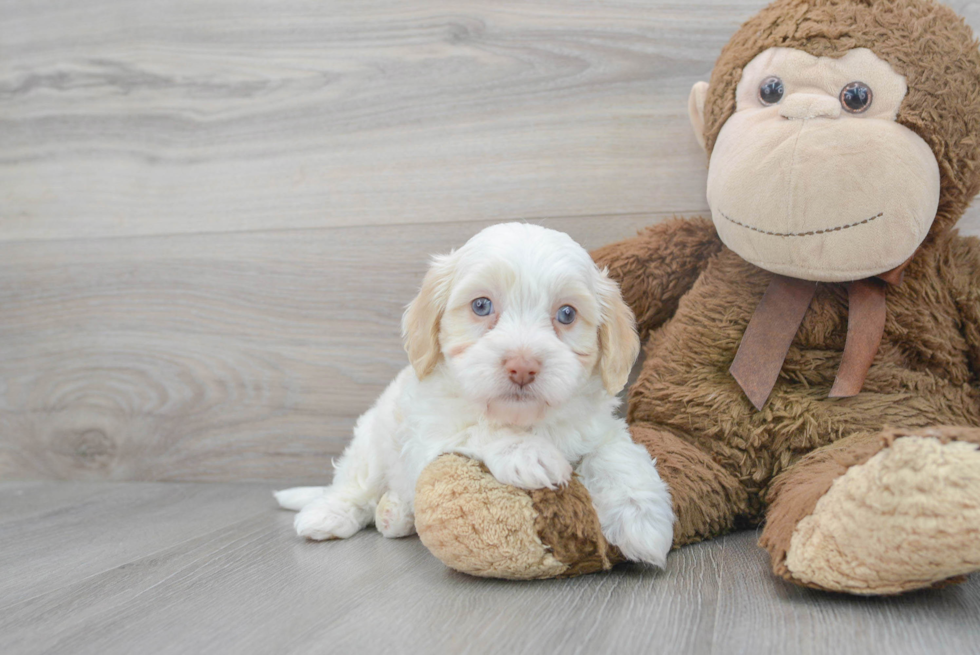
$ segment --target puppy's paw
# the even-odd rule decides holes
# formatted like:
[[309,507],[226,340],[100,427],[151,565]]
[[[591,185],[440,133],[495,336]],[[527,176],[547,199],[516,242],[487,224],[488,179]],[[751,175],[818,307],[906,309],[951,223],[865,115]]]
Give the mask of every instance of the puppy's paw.
[[663,568],[673,542],[673,527],[675,519],[669,496],[665,501],[645,499],[642,503],[632,498],[628,499],[627,504],[611,514],[602,525],[604,535],[608,541],[618,547],[626,558],[632,561],[648,563]]
[[553,489],[567,484],[571,478],[572,467],[562,454],[554,447],[525,442],[511,446],[505,450],[487,457],[484,461],[493,476],[501,483],[529,490],[544,488]]
[[274,496],[281,508],[297,511],[302,509],[313,501],[324,498],[326,487],[297,487],[273,492]]
[[408,536],[415,533],[414,515],[410,504],[402,500],[398,495],[388,491],[382,497],[375,511],[375,525],[379,532],[386,538],[398,538]]
[[362,516],[363,512],[353,505],[336,498],[321,498],[305,506],[297,515],[294,521],[294,526],[298,535],[314,540],[342,539],[350,537],[364,527],[365,521]]

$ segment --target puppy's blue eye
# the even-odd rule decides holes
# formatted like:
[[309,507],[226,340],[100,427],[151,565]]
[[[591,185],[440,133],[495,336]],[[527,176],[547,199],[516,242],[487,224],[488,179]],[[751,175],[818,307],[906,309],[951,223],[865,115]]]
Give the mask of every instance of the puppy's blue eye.
[[474,299],[471,304],[472,311],[478,316],[487,316],[491,313],[493,308],[491,300],[485,297]]
[[571,324],[575,319],[576,315],[576,311],[571,305],[563,305],[558,311],[556,315],[556,320],[560,323],[566,325]]

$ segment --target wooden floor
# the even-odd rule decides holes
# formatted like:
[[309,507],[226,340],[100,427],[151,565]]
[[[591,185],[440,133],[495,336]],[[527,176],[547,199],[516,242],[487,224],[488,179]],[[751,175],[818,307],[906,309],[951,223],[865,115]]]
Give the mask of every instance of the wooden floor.
[[370,529],[345,542],[313,543],[297,539],[291,529],[291,513],[275,509],[268,485],[146,483],[0,482],[0,654],[30,653],[236,653],[563,653],[727,653],[862,653],[980,653],[980,578],[956,587],[887,599],[861,599],[796,588],[769,575],[766,554],[755,546],[755,532],[745,532],[673,552],[666,571],[626,565],[611,572],[569,580],[515,582],[480,580],[450,571],[430,555],[415,537],[388,541]]

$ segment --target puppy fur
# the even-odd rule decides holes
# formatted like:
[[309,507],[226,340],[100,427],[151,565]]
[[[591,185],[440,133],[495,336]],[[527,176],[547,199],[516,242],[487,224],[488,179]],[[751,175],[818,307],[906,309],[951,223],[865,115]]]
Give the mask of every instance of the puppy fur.
[[[672,543],[674,517],[669,493],[646,450],[632,442],[626,423],[613,414],[639,348],[633,317],[614,283],[568,235],[531,224],[511,223],[488,227],[451,254],[435,257],[418,294],[403,315],[403,333],[410,362],[355,425],[354,438],[338,461],[332,486],[286,489],[275,494],[281,507],[299,511],[294,524],[299,535],[318,540],[349,537],[372,522],[386,538],[414,534],[413,502],[416,482],[423,469],[441,453],[456,452],[482,461],[500,482],[526,489],[551,488],[568,483],[574,469],[590,492],[605,537],[632,560],[663,566]],[[566,306],[574,309],[573,321],[568,322]]]

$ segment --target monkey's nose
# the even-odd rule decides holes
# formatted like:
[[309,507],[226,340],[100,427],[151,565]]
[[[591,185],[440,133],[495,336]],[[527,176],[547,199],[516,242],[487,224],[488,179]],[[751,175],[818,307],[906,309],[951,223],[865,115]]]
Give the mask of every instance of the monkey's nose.
[[832,118],[839,118],[841,111],[841,106],[839,100],[828,95],[808,93],[792,93],[785,97],[779,105],[779,115],[788,119],[809,119],[821,117]]
[[533,382],[540,369],[540,363],[535,359],[519,355],[515,355],[506,359],[503,365],[509,376],[509,379],[514,383],[522,387]]

